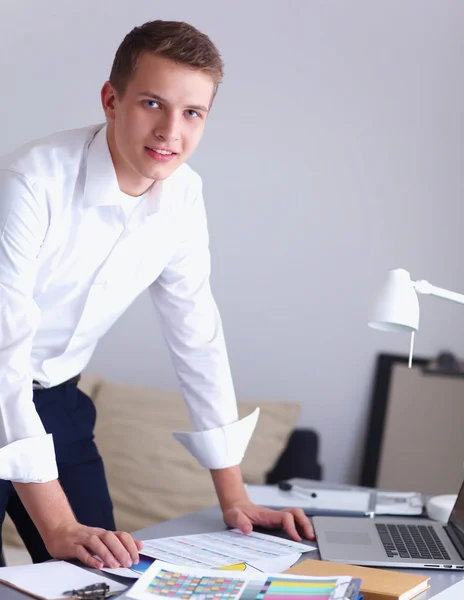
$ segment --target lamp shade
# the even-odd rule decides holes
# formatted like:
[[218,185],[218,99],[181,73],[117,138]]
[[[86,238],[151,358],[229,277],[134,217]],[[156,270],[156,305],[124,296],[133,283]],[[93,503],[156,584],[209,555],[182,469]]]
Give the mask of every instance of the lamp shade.
[[417,295],[412,281],[409,272],[403,269],[393,269],[389,271],[387,280],[382,287],[373,304],[368,323],[370,327],[380,330],[387,331],[399,331],[410,332],[418,330],[419,322],[419,304]]

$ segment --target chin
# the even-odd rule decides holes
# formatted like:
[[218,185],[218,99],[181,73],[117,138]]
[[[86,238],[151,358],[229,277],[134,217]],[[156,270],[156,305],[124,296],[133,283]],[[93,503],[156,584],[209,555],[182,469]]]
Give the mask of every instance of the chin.
[[181,163],[166,165],[163,166],[159,165],[147,171],[145,175],[148,178],[155,180],[161,181],[166,179],[179,167]]
[[175,168],[171,168],[167,169],[158,169],[155,175],[155,179],[156,179],[161,181],[166,179],[177,169]]

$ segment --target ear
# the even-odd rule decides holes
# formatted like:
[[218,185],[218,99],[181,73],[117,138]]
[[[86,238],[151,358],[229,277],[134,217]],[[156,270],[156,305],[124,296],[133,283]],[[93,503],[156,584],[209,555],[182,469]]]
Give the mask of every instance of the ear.
[[112,85],[109,81],[106,81],[103,86],[101,90],[101,101],[104,112],[107,120],[114,120],[115,116],[116,92]]

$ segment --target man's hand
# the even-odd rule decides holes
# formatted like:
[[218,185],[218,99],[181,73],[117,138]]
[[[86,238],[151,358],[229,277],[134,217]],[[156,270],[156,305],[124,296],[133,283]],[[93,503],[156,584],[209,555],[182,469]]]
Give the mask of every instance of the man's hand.
[[232,467],[210,471],[222,511],[225,523],[232,528],[237,528],[247,535],[253,530],[253,525],[271,529],[278,529],[283,528],[292,540],[301,542],[302,538],[315,539],[313,527],[301,508],[295,508],[279,510],[273,510],[252,503],[247,496],[239,465]]
[[143,546],[142,542],[136,541],[127,533],[106,531],[105,529],[90,527],[78,523],[58,480],[54,480],[46,483],[13,483],[23,504],[37,528],[49,553],[55,558],[69,559],[76,558],[88,566],[94,568],[100,568],[104,566],[115,568],[122,566],[126,567],[139,562],[138,552]]
[[283,528],[292,540],[299,542],[304,538],[311,540],[315,538],[313,528],[308,518],[301,508],[294,508],[278,510],[274,510],[267,508],[249,502],[224,509],[223,514],[224,520],[227,525],[233,528],[237,528],[246,534],[250,533],[255,525],[265,528],[276,529]]
[[138,552],[142,549],[143,543],[135,540],[126,532],[113,532],[98,528],[88,527],[75,522],[71,522],[59,526],[43,539],[49,553],[55,558],[68,559],[76,558],[89,567],[95,568],[110,567],[108,568],[129,567],[139,562]]

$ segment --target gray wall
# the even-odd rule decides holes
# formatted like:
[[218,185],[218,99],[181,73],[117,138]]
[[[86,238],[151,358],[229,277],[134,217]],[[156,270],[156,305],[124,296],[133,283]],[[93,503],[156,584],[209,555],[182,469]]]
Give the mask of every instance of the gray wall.
[[[237,393],[242,398],[299,400],[303,406],[300,424],[316,428],[322,436],[322,460],[329,480],[347,481],[356,478],[365,428],[375,356],[378,351],[408,352],[408,338],[371,331],[365,326],[369,301],[389,267],[403,266],[414,276],[457,291],[464,291],[462,220],[463,59],[464,4],[458,0],[252,1],[219,2],[212,0],[166,2],[91,0],[15,0],[0,7],[1,152],[33,137],[102,120],[98,97],[118,43],[130,28],[152,18],[185,19],[207,32],[222,50],[227,70],[203,142],[190,163],[203,175],[211,236],[214,293],[222,312]],[[88,369],[110,378],[173,388],[177,384],[148,297],[142,295],[101,343]],[[416,348],[420,355],[433,355],[445,347],[464,355],[464,309],[441,300],[421,299],[422,320]]]

